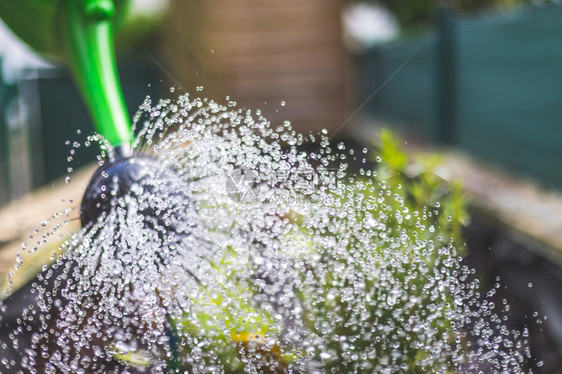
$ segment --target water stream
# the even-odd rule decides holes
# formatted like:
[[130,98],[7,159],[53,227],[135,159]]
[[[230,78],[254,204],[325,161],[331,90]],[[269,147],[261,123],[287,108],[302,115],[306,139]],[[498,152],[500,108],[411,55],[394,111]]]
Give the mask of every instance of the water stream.
[[[355,175],[348,171],[348,160],[366,158],[367,149],[359,151],[331,145],[327,134],[301,135],[292,130],[289,122],[275,127],[258,113],[237,108],[233,101],[224,106],[209,100],[186,95],[154,104],[147,98],[135,120],[139,133],[134,150],[139,163],[147,156],[154,158],[147,177],[132,186],[129,194],[113,199],[111,210],[63,244],[66,252],[30,286],[35,299],[23,310],[0,343],[0,372],[59,373],[123,372],[258,373],[454,373],[524,373],[531,358],[524,331],[509,331],[504,325],[506,307],[483,301],[473,270],[463,265],[455,240],[440,233],[436,217],[442,213],[438,205],[410,211],[402,192],[366,166]],[[173,172],[174,183],[162,183],[161,173]],[[298,149],[306,143],[315,145],[307,153]]]

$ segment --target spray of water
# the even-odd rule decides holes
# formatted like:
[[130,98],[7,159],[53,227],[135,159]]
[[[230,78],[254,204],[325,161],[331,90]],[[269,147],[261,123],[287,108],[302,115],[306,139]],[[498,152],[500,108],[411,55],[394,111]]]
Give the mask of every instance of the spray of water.
[[[64,253],[51,268],[40,274],[32,286],[33,301],[20,312],[13,325],[4,326],[0,344],[2,372],[57,373],[130,372],[319,373],[449,373],[456,372],[521,373],[530,357],[524,333],[508,330],[491,302],[481,301],[478,282],[460,258],[452,237],[435,237],[437,206],[410,212],[400,191],[366,168],[356,177],[347,172],[347,159],[353,151],[332,148],[325,134],[316,137],[297,134],[287,122],[276,128],[258,113],[186,95],[154,105],[147,98],[135,119],[139,134],[134,149],[138,162],[151,157],[150,171],[123,196],[112,190],[103,191],[113,196],[111,209],[63,244]],[[174,183],[161,183],[163,170],[174,174]],[[297,151],[305,142],[315,144],[313,153]]]

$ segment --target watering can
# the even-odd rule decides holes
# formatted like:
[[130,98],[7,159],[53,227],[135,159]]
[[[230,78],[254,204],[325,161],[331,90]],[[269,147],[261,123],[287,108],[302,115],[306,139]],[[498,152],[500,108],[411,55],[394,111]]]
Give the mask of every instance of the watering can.
[[[178,186],[179,177],[171,170],[154,157],[132,156],[133,131],[120,84],[117,71],[114,48],[114,30],[119,21],[123,19],[129,4],[128,0],[0,0],[0,16],[13,31],[38,52],[64,60],[69,66],[91,113],[96,129],[112,146],[112,157],[96,170],[84,192],[80,209],[81,222],[84,227],[92,224],[112,209],[112,200],[129,194],[133,185],[151,180],[158,180],[160,185],[173,190],[172,186]],[[160,210],[144,211],[145,216],[154,218],[155,222],[161,222],[163,214],[157,214]],[[111,195],[104,192],[112,191]]]
[[125,15],[128,7],[129,0],[0,0],[0,16],[13,31],[36,51],[48,57],[64,61],[69,67],[86,103],[94,122],[97,131],[124,157],[129,156],[133,137],[130,120],[125,104],[118,76],[114,48],[114,31]]

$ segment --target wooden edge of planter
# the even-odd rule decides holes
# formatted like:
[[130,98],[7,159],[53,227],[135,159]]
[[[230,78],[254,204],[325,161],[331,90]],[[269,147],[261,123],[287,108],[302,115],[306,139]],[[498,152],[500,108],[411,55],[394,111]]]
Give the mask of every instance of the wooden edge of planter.
[[[72,174],[70,183],[66,183],[64,179],[58,180],[2,207],[0,213],[0,300],[5,298],[28,282],[47,265],[53,262],[62,252],[61,245],[74,233],[80,230],[79,209],[81,198],[91,176],[98,164],[87,166]],[[60,224],[56,232],[52,230]]]
[[467,193],[470,206],[491,223],[499,227],[517,241],[527,244],[529,248],[557,265],[562,267],[562,193],[554,190],[547,190],[534,181],[516,177],[508,172],[484,164],[463,153],[456,151],[449,150],[444,152],[444,166],[452,179],[461,180]]
[[[485,164],[484,162],[456,149],[440,147],[408,137],[408,143],[403,145],[405,150],[414,160],[419,156],[430,153],[443,155],[443,163],[437,172],[443,179],[451,181],[457,180],[462,182],[470,207],[492,225],[497,227],[515,240],[526,244],[540,256],[562,267],[562,192],[544,188],[535,181],[517,176],[498,167]],[[376,143],[382,126],[368,122],[358,123],[352,132],[364,139],[370,139]]]

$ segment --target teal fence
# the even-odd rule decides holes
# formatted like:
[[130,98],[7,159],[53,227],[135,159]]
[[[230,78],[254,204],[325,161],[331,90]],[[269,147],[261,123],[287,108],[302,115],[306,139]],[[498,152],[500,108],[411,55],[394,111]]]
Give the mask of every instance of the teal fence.
[[[69,74],[65,69],[45,68],[25,74],[24,70],[15,82],[9,84],[3,81],[0,66],[0,206],[30,190],[51,182],[67,174],[69,167],[76,168],[96,160],[99,150],[96,146],[79,148],[69,163],[71,147],[65,143],[70,139],[70,145],[75,141],[83,143],[87,136],[94,133],[94,128],[82,99]],[[150,61],[126,61],[121,64],[120,75],[128,109],[132,116],[135,112],[148,94],[156,100],[167,95],[169,91],[164,89],[159,69]],[[81,130],[81,135],[77,134],[77,129]]]
[[[82,148],[76,151],[71,164],[66,161],[71,147],[65,145],[66,140],[73,140],[83,141],[89,135],[95,132],[93,124],[90,118],[83,100],[68,73],[63,68],[39,73],[32,83],[36,86],[37,96],[36,100],[40,116],[41,135],[39,141],[40,155],[36,155],[37,165],[44,175],[40,180],[34,180],[34,188],[68,173],[66,169],[70,166],[77,168],[87,163],[94,161],[99,153],[98,147]],[[150,62],[134,63],[130,62],[121,64],[120,77],[128,110],[132,116],[135,112],[148,94],[156,101],[165,95],[161,82],[160,71]],[[78,128],[82,131],[80,136],[75,133]]]
[[483,16],[476,18],[460,18],[449,12],[443,12],[435,24],[435,30],[420,40],[390,44],[375,48],[365,60],[366,66],[365,84],[363,90],[366,97],[377,87],[384,86],[368,105],[370,114],[430,140],[458,146],[481,158],[538,178],[546,184],[562,188],[562,168],[558,165],[562,159],[562,5],[528,9],[514,13]]
[[400,125],[406,126],[410,125],[418,127],[418,131],[431,134],[436,118],[436,89],[435,84],[437,71],[434,67],[436,62],[435,47],[435,39],[392,46],[380,51],[377,57],[375,67],[379,84],[384,86],[375,98],[381,115],[386,116],[398,121]]

